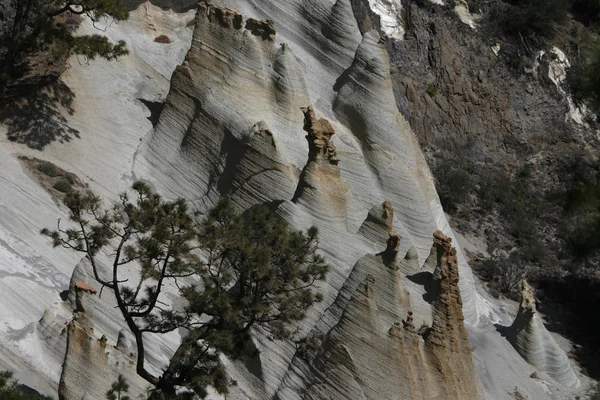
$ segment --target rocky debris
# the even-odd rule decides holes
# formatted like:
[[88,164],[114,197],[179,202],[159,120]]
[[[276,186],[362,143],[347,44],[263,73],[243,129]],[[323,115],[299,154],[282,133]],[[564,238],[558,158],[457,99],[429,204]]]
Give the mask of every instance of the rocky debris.
[[245,28],[250,31],[253,35],[261,37],[264,40],[274,40],[276,32],[274,22],[271,20],[257,20],[252,18],[248,18],[246,22]]
[[504,330],[506,337],[517,351],[525,360],[539,371],[545,373],[558,382],[568,387],[579,385],[579,381],[574,372],[567,356],[547,330],[536,309],[536,302],[533,289],[527,282],[523,281],[519,308],[513,324]]
[[304,114],[304,124],[303,128],[308,134],[306,138],[309,144],[309,162],[313,161],[318,162],[325,160],[333,165],[337,165],[339,162],[336,151],[335,145],[331,142],[331,138],[335,133],[335,132],[329,121],[322,118],[318,120],[312,106],[308,106],[300,108]]

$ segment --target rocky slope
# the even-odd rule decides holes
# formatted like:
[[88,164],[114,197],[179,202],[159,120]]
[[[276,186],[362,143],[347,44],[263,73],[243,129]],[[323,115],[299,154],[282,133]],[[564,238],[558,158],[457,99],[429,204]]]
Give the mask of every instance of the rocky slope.
[[[402,70],[392,70],[389,57],[391,21],[403,21],[372,6],[372,2],[349,0],[227,0],[198,4],[193,35],[189,27],[193,11],[185,12],[187,2],[132,2],[132,20],[116,24],[105,31],[113,39],[126,38],[133,53],[114,64],[96,60],[87,66],[74,65],[64,79],[76,96],[69,122],[81,133],[69,143],[51,143],[41,154],[18,143],[0,142],[0,165],[12,174],[0,180],[1,195],[0,244],[0,284],[8,306],[1,306],[0,343],[7,348],[6,364],[18,366],[21,359],[47,366],[30,368],[40,382],[27,382],[51,394],[50,386],[58,387],[62,361],[66,361],[60,390],[66,398],[93,374],[106,377],[90,396],[97,399],[128,355],[112,350],[118,341],[123,349],[122,324],[107,293],[95,301],[93,329],[87,314],[72,321],[70,302],[60,300],[59,293],[69,287],[69,279],[86,282],[86,264],[72,254],[53,250],[36,233],[65,213],[18,163],[17,154],[35,154],[77,174],[100,194],[112,200],[135,179],[145,179],[168,198],[183,196],[200,215],[221,196],[229,195],[239,209],[266,202],[297,230],[315,225],[320,229],[321,248],[332,269],[321,289],[325,300],[309,312],[298,331],[312,339],[299,347],[290,342],[274,342],[261,332],[255,332],[254,342],[261,354],[249,363],[225,359],[230,374],[237,383],[227,398],[366,398],[510,399],[515,386],[531,399],[566,398],[580,389],[549,374],[547,365],[530,365],[492,325],[509,321],[513,317],[480,291],[439,203],[433,181],[415,134],[397,107],[393,86]],[[179,333],[154,338],[149,344],[149,363],[156,369],[163,367],[179,341]],[[162,114],[149,116],[143,104],[162,104]],[[160,34],[173,39],[171,45],[154,42]],[[173,287],[162,300],[177,303]],[[528,377],[538,367],[539,381]]]

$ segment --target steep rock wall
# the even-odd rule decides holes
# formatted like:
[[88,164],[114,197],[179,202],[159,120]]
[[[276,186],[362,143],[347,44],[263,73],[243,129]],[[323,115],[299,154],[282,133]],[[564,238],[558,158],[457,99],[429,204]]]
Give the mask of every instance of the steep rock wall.
[[[134,170],[135,177],[146,179],[164,193],[189,199],[200,214],[221,195],[229,195],[240,210],[256,203],[269,203],[294,229],[305,229],[314,224],[320,229],[322,251],[332,266],[327,282],[321,286],[325,301],[309,311],[307,319],[297,328],[300,335],[313,331],[325,334],[341,323],[344,307],[333,306],[340,296],[350,300],[364,283],[367,275],[348,279],[354,271],[376,270],[382,261],[377,254],[390,233],[362,225],[370,210],[387,200],[397,208],[383,224],[396,230],[390,245],[394,252],[393,268],[385,267],[381,282],[395,282],[393,288],[382,287],[379,299],[382,308],[406,307],[387,313],[372,310],[372,319],[385,328],[382,341],[389,344],[388,330],[402,318],[407,318],[410,302],[416,323],[432,323],[431,305],[422,297],[428,293],[424,285],[401,278],[406,274],[417,275],[432,249],[431,233],[439,228],[450,234],[427,166],[411,128],[395,106],[386,47],[374,29],[361,36],[351,0],[338,0],[329,2],[292,0],[284,2],[257,2],[223,1],[216,5],[200,2],[192,46],[183,65],[176,69],[163,113],[155,129],[145,138],[137,154]],[[255,341],[260,354],[258,371],[235,361],[228,361],[228,370],[239,384],[234,390],[237,397],[286,398],[305,391],[312,381],[292,361],[298,350],[292,342],[273,342],[258,332]],[[485,307],[480,307],[465,260],[458,260],[461,273],[460,288],[467,320],[474,325],[486,317]],[[443,393],[440,368],[431,378],[432,393]],[[375,368],[362,371],[365,377],[382,373]],[[398,382],[410,383],[415,376],[408,372]],[[372,376],[369,384],[373,391],[379,381]],[[471,376],[459,379],[470,382],[478,378]],[[370,229],[376,231],[375,236],[364,232]],[[424,365],[433,361],[431,354]]]
[[434,296],[433,323],[430,329],[424,321],[420,329],[418,324],[426,311],[413,305],[412,299],[418,300],[405,289],[410,284],[398,266],[406,261],[396,259],[400,237],[384,222],[393,211],[388,203],[384,203],[384,213],[380,215],[375,207],[364,225],[371,225],[370,233],[374,224],[380,232],[388,235],[387,245],[384,251],[361,258],[356,264],[328,313],[339,315],[339,322],[330,330],[325,332],[313,331],[310,336],[313,347],[306,347],[294,358],[293,369],[311,383],[303,391],[293,379],[285,379],[279,398],[327,399],[455,399],[478,398],[481,394],[464,325],[458,283],[458,269],[454,250],[450,244],[450,240],[439,231],[435,233],[437,267],[440,277],[437,281],[438,290]]

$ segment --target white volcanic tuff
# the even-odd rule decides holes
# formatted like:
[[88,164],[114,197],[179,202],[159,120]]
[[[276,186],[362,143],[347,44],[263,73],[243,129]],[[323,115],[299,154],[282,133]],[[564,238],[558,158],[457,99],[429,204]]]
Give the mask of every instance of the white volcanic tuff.
[[526,281],[523,281],[520,306],[516,317],[512,325],[506,329],[506,335],[508,339],[523,358],[538,370],[546,373],[558,382],[568,387],[579,385],[579,381],[572,368],[570,361],[565,353],[558,345],[546,328],[536,309],[535,300],[533,290]]
[[[402,264],[407,261],[394,259],[395,247],[389,243],[385,252],[366,255],[357,262],[334,302],[323,318],[338,321],[336,325],[324,331],[315,330],[311,333],[318,341],[318,348],[304,350],[295,360],[279,392],[282,398],[331,399],[394,399],[467,398],[477,398],[478,385],[465,332],[462,328],[462,315],[459,298],[458,304],[444,299],[457,295],[455,268],[453,274],[454,282],[447,286],[449,275],[438,261],[446,262],[453,253],[435,247],[431,258],[439,271],[440,287],[444,291],[436,302],[446,302],[441,314],[436,316],[436,331],[449,338],[446,342],[435,335],[423,337],[416,332],[422,321],[414,319],[410,311],[419,317],[432,313],[429,305],[415,309],[414,300],[421,301],[421,295],[413,296],[406,291],[407,287],[418,285],[404,278]],[[391,230],[390,219],[381,213],[381,207],[375,206],[360,231],[370,240],[378,240],[384,235],[394,239],[398,237]],[[427,286],[429,301],[435,300],[435,282],[429,278],[430,283],[422,282]],[[462,371],[458,386],[453,374]],[[299,375],[309,383],[303,383],[292,377]]]
[[385,35],[391,38],[400,40],[404,39],[404,23],[402,19],[402,4],[400,0],[368,0],[371,10],[380,16],[381,29]]
[[[6,140],[6,126],[0,126],[0,166],[4,172],[0,178],[0,291],[2,298],[0,309],[0,346],[7,365],[15,365],[17,377],[46,394],[55,396],[64,354],[65,339],[48,340],[48,316],[54,314],[61,324],[71,319],[71,309],[64,305],[59,294],[69,286],[69,277],[82,255],[65,249],[52,249],[49,239],[38,234],[42,227],[55,227],[57,218],[67,221],[66,214],[17,159],[19,153],[51,161],[89,183],[91,189],[109,200],[118,199],[117,194],[131,185],[131,164],[141,136],[153,127],[147,119],[149,112],[137,99],[158,100],[165,97],[168,90],[168,78],[189,47],[192,30],[186,25],[195,13],[174,14],[147,3],[132,12],[128,21],[111,23],[105,32],[112,40],[125,39],[132,53],[116,62],[95,60],[87,64],[73,57],[71,65],[62,78],[75,95],[73,116],[67,116],[69,125],[79,130],[81,136],[66,144],[56,142],[48,145],[42,153]],[[106,333],[111,343],[116,341],[121,319],[110,302],[96,315],[101,319],[96,325],[101,333]],[[151,341],[151,360],[160,359],[159,365],[165,362],[178,339],[174,335],[158,344]],[[169,45],[154,43],[154,37],[164,33],[174,41]],[[81,33],[103,33],[92,27],[89,20],[84,20]],[[35,379],[20,375],[31,366],[38,375]],[[103,298],[111,298],[106,292]]]
[[[317,225],[321,232],[321,249],[332,266],[327,283],[321,286],[326,300],[311,310],[300,332],[308,332],[316,323],[324,333],[337,323],[336,316],[319,318],[324,309],[333,302],[357,260],[373,250],[374,244],[354,235],[372,206],[388,199],[396,206],[395,226],[402,237],[400,258],[412,247],[412,255],[424,261],[431,252],[431,234],[440,226],[430,204],[439,204],[433,182],[415,137],[395,106],[389,75],[389,64],[384,47],[374,30],[361,38],[348,0],[325,2],[291,0],[285,3],[264,1],[255,5],[226,0],[225,5],[256,11],[282,12],[263,16],[276,20],[277,34],[274,39],[252,34],[233,10],[216,10],[201,3],[192,46],[184,64],[175,72],[165,108],[155,131],[146,137],[136,160],[135,175],[149,180],[161,191],[190,199],[201,212],[221,194],[233,194],[234,201],[240,208],[266,200],[283,201],[277,211],[297,230]],[[305,166],[307,158],[300,106],[314,104],[317,113],[329,117],[336,133],[333,138],[340,161],[339,175],[327,173],[308,163],[306,181],[310,189],[292,202],[287,188],[298,183],[297,178],[270,169],[253,175],[253,186],[227,178],[228,162],[234,147],[247,142],[259,121],[265,121],[276,144],[269,150],[256,153],[255,166],[271,158],[285,169]],[[260,334],[255,340],[260,351],[260,374],[255,374],[240,365],[230,370],[243,392],[250,396],[269,397],[277,391],[295,350],[290,343],[273,343]],[[478,322],[477,306],[468,304],[469,321]],[[356,35],[340,35],[352,25]],[[421,321],[430,320],[431,316],[415,316]],[[416,286],[412,292],[423,294]],[[427,305],[419,309],[427,314]],[[245,195],[236,198],[239,190]],[[467,301],[477,301],[472,295]],[[323,31],[325,24],[332,29]]]
[[[338,218],[329,221],[327,210],[315,210],[286,201],[279,210],[297,229],[316,224],[321,230],[323,251],[332,265],[329,283],[324,286],[326,301],[310,312],[302,331],[310,330],[317,319],[319,326],[333,326],[338,322],[333,318],[319,318],[323,308],[332,303],[357,260],[382,246],[349,233],[358,230],[370,207],[388,198],[379,185],[366,165],[361,143],[335,116],[331,106],[338,94],[333,88],[337,80],[352,63],[361,38],[348,1],[289,0],[285,1],[254,1],[230,0],[228,4],[236,3],[247,16],[275,19],[278,41],[285,41],[296,57],[284,62],[285,71],[276,75],[287,77],[292,82],[304,81],[305,89],[297,91],[298,84],[285,84],[286,89],[275,95],[301,93],[309,100],[301,105],[315,104],[319,114],[329,117],[336,131],[334,138],[340,159],[342,180],[351,187],[346,222]],[[113,39],[124,39],[135,42],[134,53],[115,64],[97,60],[85,67],[74,61],[66,76],[67,82],[76,93],[76,112],[68,120],[82,131],[82,138],[67,145],[51,144],[41,156],[79,174],[96,191],[111,198],[130,184],[132,157],[139,138],[152,127],[146,119],[148,112],[135,98],[140,97],[160,99],[167,91],[166,73],[159,73],[169,47],[151,42],[159,31],[172,38],[176,35],[160,30],[151,30],[141,7],[126,22],[113,24],[107,32]],[[65,217],[45,192],[19,169],[12,153],[33,151],[4,141],[0,147],[0,165],[10,173],[0,178],[0,203],[3,207],[0,229],[9,238],[1,245],[6,250],[6,262],[0,261],[0,271],[15,267],[11,254],[16,250],[26,266],[32,256],[40,266],[45,259],[52,276],[59,280],[61,290],[67,287],[69,272],[78,261],[77,254],[50,249],[46,239],[38,235],[39,227],[53,225],[57,216]],[[13,276],[0,277],[0,288],[4,300],[0,312],[0,343],[14,351],[18,357],[36,365],[41,375],[60,373],[60,360],[55,360],[43,347],[43,342],[33,328],[45,309],[60,301],[53,288],[40,286],[38,282]],[[481,361],[481,375],[493,370],[493,377],[486,380],[500,386],[491,391],[493,399],[510,398],[515,382],[519,382],[519,388],[533,399],[547,398],[534,380],[529,379],[530,368],[482,318],[470,319],[469,323],[483,322],[482,329],[474,327],[475,353]],[[239,386],[233,389],[232,398],[265,398],[276,391],[295,351],[293,344],[273,342],[260,334],[256,340],[261,351],[262,375],[258,377],[239,364],[226,361]],[[249,96],[250,102],[256,102],[255,108],[239,108],[245,113],[251,110],[250,124],[242,130],[244,137],[258,121],[265,121],[271,129],[278,144],[280,159],[299,171],[306,162],[307,147],[303,137],[300,111],[290,108],[289,113],[299,123],[285,122],[283,131],[275,126],[281,121],[277,113],[270,114],[273,104],[260,102],[261,96]],[[421,171],[425,201],[394,206],[420,209],[429,203],[437,222],[433,225],[448,227],[438,202],[426,168],[417,163],[408,170]],[[109,342],[114,343],[121,328],[113,303],[103,301],[106,312],[97,309],[96,316],[105,320],[96,324],[99,333],[108,332]],[[421,265],[431,249],[431,240],[410,238],[408,232],[401,232],[404,236],[400,257],[410,248],[411,257],[418,256]],[[193,168],[188,168],[180,182],[188,199],[196,200],[205,186],[198,182]],[[173,347],[176,336],[151,347],[154,366],[162,366]],[[165,182],[178,177],[150,168],[142,175]],[[28,327],[27,330],[11,330],[12,336],[5,335],[5,316],[11,317],[10,327]],[[474,296],[470,302],[461,287],[467,315],[468,302],[479,308],[483,304]],[[293,370],[286,379],[302,383],[303,375]],[[59,305],[53,309],[61,325],[66,311]],[[37,270],[25,268],[32,278],[45,280]],[[278,392],[280,398],[293,398],[289,387]],[[397,134],[412,136],[403,121]],[[209,99],[217,104],[224,99],[218,91]],[[412,293],[411,288],[422,289],[405,281],[413,299],[422,297]],[[349,385],[349,398],[360,392],[357,387]],[[235,97],[245,92],[238,86],[229,96]],[[334,26],[335,32],[323,32],[326,24]],[[426,304],[416,314],[428,314]],[[408,223],[395,217],[396,226]],[[171,70],[180,60],[170,59]],[[223,108],[240,106],[235,103],[226,103]],[[58,378],[46,377],[47,382],[56,383]],[[503,349],[501,357],[493,357],[498,349]],[[183,39],[173,45],[186,47]],[[265,186],[261,191],[269,192],[272,188]],[[554,390],[549,380],[544,383]],[[102,299],[111,299],[106,292]]]

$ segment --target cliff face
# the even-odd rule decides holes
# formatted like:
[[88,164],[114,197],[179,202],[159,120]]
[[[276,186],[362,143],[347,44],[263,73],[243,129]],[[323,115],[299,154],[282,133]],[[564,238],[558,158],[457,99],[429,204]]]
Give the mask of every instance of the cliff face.
[[[406,289],[415,285],[402,272],[401,265],[408,261],[397,258],[400,238],[386,223],[387,217],[394,215],[390,204],[386,201],[383,214],[379,213],[381,207],[374,207],[365,224],[376,225],[378,229],[362,230],[372,233],[371,237],[384,233],[389,236],[385,250],[377,254],[366,255],[357,262],[328,313],[339,322],[328,331],[315,330],[310,335],[319,345],[300,352],[293,364],[294,371],[309,381],[308,390],[300,390],[293,379],[285,380],[281,398],[340,399],[456,399],[477,398],[481,396],[480,385],[474,367],[463,318],[458,282],[458,273],[455,249],[451,247],[449,239],[439,231],[435,232],[437,267],[440,271],[440,278],[436,283],[439,289],[430,299],[434,309],[429,309],[418,294],[412,294]],[[433,323],[429,328],[426,310],[433,313]],[[426,292],[433,292],[430,284]],[[305,393],[296,397],[291,393]]]
[[[456,18],[446,26],[437,17],[453,12],[448,4],[416,19],[415,1],[400,11],[407,33],[405,41],[385,39],[391,20],[378,17],[371,5],[398,7],[399,1],[335,0],[224,0],[199,4],[197,13],[177,14],[167,9],[184,10],[196,3],[185,0],[129,1],[132,18],[106,28],[110,40],[126,39],[132,54],[111,64],[97,59],[85,67],[74,62],[63,78],[76,94],[75,113],[66,120],[82,132],[81,139],[47,146],[43,157],[83,177],[94,191],[111,202],[137,178],[148,182],[167,198],[183,196],[200,215],[222,195],[229,195],[239,209],[266,202],[295,229],[318,226],[321,251],[333,268],[320,288],[325,300],[313,308],[297,330],[304,343],[273,341],[260,331],[253,333],[259,356],[250,363],[224,359],[233,381],[229,399],[363,398],[368,399],[511,399],[515,386],[530,399],[570,398],[569,373],[562,386],[560,374],[531,380],[532,367],[518,354],[527,346],[512,345],[495,330],[502,308],[479,293],[470,269],[440,205],[428,167],[407,117],[420,138],[438,143],[455,136],[462,150],[480,130],[493,129],[507,99],[502,97],[486,112],[473,110],[504,76],[491,79],[487,70],[476,76],[451,40],[468,40],[471,30]],[[77,300],[75,285],[81,281],[91,285],[84,261],[78,264],[68,284],[79,255],[53,250],[37,232],[67,216],[19,165],[17,154],[33,152],[19,144],[0,141],[0,165],[7,173],[0,182],[0,286],[4,301],[0,309],[0,356],[7,347],[56,388],[63,361],[62,397],[86,395],[101,399],[119,372],[125,374],[136,395],[145,387],[132,372],[132,347],[123,323],[106,289],[100,301]],[[166,365],[180,338],[176,332],[148,338],[148,367],[158,371]],[[510,144],[511,132],[478,142],[477,152]],[[430,71],[419,64],[423,60],[435,66],[441,97],[426,94]],[[169,288],[160,300],[177,306],[176,288]],[[537,97],[517,86],[504,97]],[[67,327],[73,308],[85,309]],[[153,41],[161,33],[173,40],[168,44]],[[82,24],[83,33],[98,33],[90,24]],[[165,102],[160,119],[154,108]],[[558,348],[544,345],[543,355]],[[470,126],[465,137],[456,132]],[[562,355],[542,358],[563,360]]]
[[[360,2],[338,0],[326,6],[322,1],[290,1],[284,3],[265,1],[252,6],[242,1],[224,1],[216,5],[200,2],[193,41],[184,64],[176,69],[161,118],[138,150],[134,171],[136,176],[151,181],[160,191],[190,199],[201,213],[221,195],[229,195],[240,210],[256,203],[268,203],[296,229],[316,225],[320,230],[321,248],[333,268],[322,289],[326,300],[311,311],[298,332],[326,338],[314,361],[303,362],[293,343],[273,343],[258,332],[255,340],[259,352],[260,373],[232,360],[228,370],[239,384],[234,396],[293,398],[353,397],[349,391],[342,397],[336,391],[355,388],[366,398],[445,398],[458,399],[467,394],[479,396],[477,380],[463,325],[463,297],[466,319],[475,324],[489,312],[476,294],[468,265],[455,253],[452,272],[440,277],[440,282],[448,282],[441,312],[432,304],[434,283],[422,284],[433,271],[420,270],[432,249],[431,233],[439,229],[451,233],[439,204],[430,174],[413,132],[395,105],[388,57],[384,43],[376,30],[359,29]],[[417,332],[421,323],[437,326],[429,343]],[[334,372],[322,376],[326,364]],[[396,379],[387,379],[389,367]],[[408,327],[397,329],[402,319]],[[402,361],[404,356],[412,359],[408,365]],[[404,278],[418,274],[414,282]],[[442,340],[436,333],[451,335]]]

